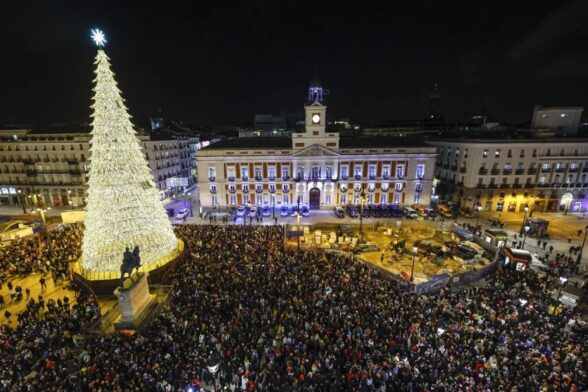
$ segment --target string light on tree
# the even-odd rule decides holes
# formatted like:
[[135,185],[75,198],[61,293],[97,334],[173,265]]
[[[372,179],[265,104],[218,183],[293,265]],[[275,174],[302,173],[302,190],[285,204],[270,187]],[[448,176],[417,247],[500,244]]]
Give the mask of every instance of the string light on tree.
[[150,172],[113,73],[107,56],[102,47],[106,41],[102,32],[96,29],[92,31],[92,38],[97,46],[94,95],[90,171],[85,223],[86,227],[82,247],[82,265],[85,270],[96,272],[119,271],[124,249],[139,246],[141,253],[142,265],[149,269],[149,263],[154,263],[174,251],[177,246],[177,241]]

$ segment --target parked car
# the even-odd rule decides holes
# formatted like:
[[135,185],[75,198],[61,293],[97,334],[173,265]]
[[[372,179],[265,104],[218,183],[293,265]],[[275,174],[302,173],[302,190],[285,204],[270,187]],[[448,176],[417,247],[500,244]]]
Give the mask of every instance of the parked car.
[[395,204],[389,204],[388,207],[390,215],[390,217],[400,217],[404,216],[404,213],[402,209],[399,205]]
[[437,217],[437,214],[433,208],[426,208],[426,212],[429,218],[433,218]]
[[303,206],[300,208],[300,212],[303,217],[308,217],[310,214],[310,210],[308,206]]
[[176,213],[175,218],[178,219],[183,219],[189,215],[190,211],[188,208],[182,208]]
[[425,206],[421,204],[413,204],[411,207],[415,210],[418,215],[424,218],[428,218],[429,217],[426,211],[427,210],[426,206]]
[[280,216],[285,217],[289,216],[290,214],[290,207],[286,205],[282,205],[280,208]]
[[246,211],[247,211],[245,206],[244,205],[240,205],[237,209],[235,214],[236,214],[237,217],[244,217],[246,215]]
[[347,206],[346,204],[345,210],[348,215],[353,218],[355,218],[359,216],[359,213],[354,205],[350,204],[348,204]]
[[403,207],[403,209],[402,210],[405,216],[410,219],[415,219],[419,218],[419,214],[413,208],[409,207]]
[[361,213],[362,217],[365,218],[369,217],[369,212],[367,206],[363,206],[363,208],[359,205],[355,205],[356,211],[359,213],[357,214]]
[[264,206],[262,209],[261,214],[264,217],[269,217],[272,213],[272,208],[268,206]]
[[334,209],[335,215],[339,218],[344,218],[345,216],[345,211],[342,207],[338,206],[337,205]]
[[296,217],[298,214],[298,206],[294,205],[290,207],[290,216],[292,217]]
[[257,215],[258,211],[258,207],[253,205],[249,207],[249,214],[252,215]]
[[464,217],[465,218],[473,218],[474,216],[472,210],[466,207],[467,208],[460,208],[459,211],[460,215]]

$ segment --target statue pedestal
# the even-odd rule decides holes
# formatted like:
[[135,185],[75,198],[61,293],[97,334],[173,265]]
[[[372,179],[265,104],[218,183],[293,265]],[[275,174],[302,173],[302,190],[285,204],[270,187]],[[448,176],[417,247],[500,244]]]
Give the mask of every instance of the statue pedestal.
[[156,296],[149,293],[148,277],[148,273],[137,273],[132,278],[133,280],[126,278],[123,284],[123,287],[119,287],[114,290],[114,295],[117,297],[121,316],[115,323],[115,329],[136,329],[145,318],[149,312],[149,308]]

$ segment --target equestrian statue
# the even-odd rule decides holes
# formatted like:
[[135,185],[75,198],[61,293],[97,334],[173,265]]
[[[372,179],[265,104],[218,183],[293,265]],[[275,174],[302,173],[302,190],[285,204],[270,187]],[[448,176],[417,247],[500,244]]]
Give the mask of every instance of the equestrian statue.
[[123,286],[124,281],[126,273],[132,281],[132,274],[135,269],[138,270],[141,265],[140,252],[139,246],[135,246],[134,250],[131,252],[129,248],[127,247],[123,255],[123,259],[120,270],[121,272],[120,287],[124,287]]

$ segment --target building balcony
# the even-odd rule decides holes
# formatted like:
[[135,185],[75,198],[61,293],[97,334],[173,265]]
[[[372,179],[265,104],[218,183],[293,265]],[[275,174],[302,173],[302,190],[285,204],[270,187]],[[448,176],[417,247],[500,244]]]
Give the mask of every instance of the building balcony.
[[375,180],[376,177],[375,174],[371,174],[367,177],[371,180]]
[[348,180],[348,175],[342,175],[341,178],[343,180]]
[[70,169],[69,172],[70,175],[77,176],[81,176],[82,173],[81,170],[77,169]]
[[274,176],[270,176],[267,178],[271,181],[274,181],[276,177]]
[[214,176],[209,176],[208,178],[210,182],[214,182],[216,179],[216,177]]
[[541,171],[543,173],[549,173],[551,172],[551,168],[542,168]]
[[228,175],[227,180],[233,182],[231,181],[235,181],[235,177],[233,176],[229,176]]
[[249,189],[247,188],[243,188],[242,191],[244,193],[249,193]]
[[458,166],[455,164],[456,165],[452,165],[451,168],[452,171],[457,171]]
[[561,173],[565,172],[566,168],[564,167],[559,167],[561,168],[556,168],[555,171],[557,173]]
[[275,188],[271,188],[270,186],[269,191],[269,192],[273,194],[274,192],[275,194],[276,189]]
[[39,173],[35,170],[26,170],[26,175],[30,177],[36,177],[38,174]]
[[243,181],[248,181],[249,177],[248,179],[248,176],[242,176],[241,179]]
[[400,175],[397,175],[397,179],[401,179],[400,180],[404,179],[404,174]]
[[568,173],[575,173],[579,171],[579,167],[574,167],[576,168],[570,168],[568,169]]
[[515,172],[516,175],[520,175],[524,174],[525,170],[523,169],[516,169]]
[[535,184],[531,183],[527,184],[526,183],[524,187],[527,188],[534,188],[535,186]]
[[502,173],[505,175],[509,175],[512,174],[512,169],[503,169]]
[[487,188],[486,187],[486,185],[482,183],[478,183],[477,185],[476,183],[476,188],[481,189]]
[[362,178],[363,177],[359,174],[357,174],[354,176],[355,180],[361,180]]
[[236,188],[228,188],[229,193],[234,194],[236,192]]
[[263,188],[260,187],[256,187],[255,190],[257,194],[258,192],[258,194],[263,192]]
[[499,169],[491,169],[491,175],[497,175],[501,172],[500,171]]
[[282,175],[282,180],[285,181],[289,180],[291,178],[287,175],[283,176]]
[[459,169],[460,173],[466,173],[467,168],[466,167],[462,167]]
[[258,175],[260,176],[256,175],[255,178],[256,181],[262,181],[262,176]]
[[460,181],[458,182],[457,183],[458,186],[463,186],[464,184],[464,182],[462,181]]
[[497,188],[497,184],[488,184],[488,188],[491,189],[495,189]]
[[488,169],[484,168],[480,168],[478,173],[480,174],[478,175],[486,175],[488,173]]
[[530,168],[527,170],[527,174],[532,175],[537,174],[537,169],[535,168]]
[[382,176],[383,179],[385,180],[389,180],[390,178],[390,177],[389,173],[384,173]]
[[217,192],[216,188],[211,188],[210,191],[211,194],[216,194]]
[[506,189],[510,188],[510,185],[508,184],[500,184],[500,189]]
[[546,188],[550,186],[549,183],[540,183],[536,185],[538,186],[536,187],[541,188]]

